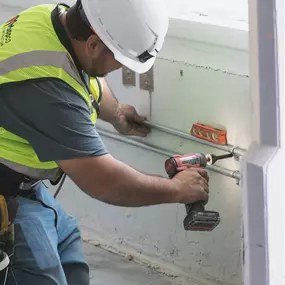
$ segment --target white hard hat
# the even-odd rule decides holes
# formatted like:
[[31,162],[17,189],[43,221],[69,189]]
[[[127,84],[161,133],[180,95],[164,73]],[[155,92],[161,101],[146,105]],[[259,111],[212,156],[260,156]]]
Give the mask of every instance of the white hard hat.
[[153,66],[155,59],[163,44],[168,29],[169,21],[169,16],[165,4],[166,0],[81,0],[84,13],[91,26],[96,33],[107,47],[113,52],[115,59],[123,65],[138,73],[142,73],[146,72]]

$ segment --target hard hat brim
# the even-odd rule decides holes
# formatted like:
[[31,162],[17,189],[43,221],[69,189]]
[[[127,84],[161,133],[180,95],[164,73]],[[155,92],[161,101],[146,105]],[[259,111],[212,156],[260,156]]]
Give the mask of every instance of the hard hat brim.
[[143,63],[138,60],[137,61],[130,59],[126,57],[121,54],[117,53],[118,54],[114,54],[116,60],[122,64],[122,65],[139,74],[145,73],[150,70],[152,66],[153,66],[156,59],[156,57],[151,58],[147,61],[144,63]]

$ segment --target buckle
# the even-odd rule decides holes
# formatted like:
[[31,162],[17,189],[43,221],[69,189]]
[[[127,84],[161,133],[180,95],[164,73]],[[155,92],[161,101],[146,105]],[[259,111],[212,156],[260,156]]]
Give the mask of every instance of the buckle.
[[150,54],[149,51],[147,51],[143,52],[140,56],[139,54],[138,58],[141,63],[144,63],[150,59],[154,57],[154,55]]
[[30,190],[34,188],[36,186],[42,181],[40,180],[36,180],[38,181],[33,180],[35,181],[23,182],[21,182],[19,186],[20,191],[21,190],[26,190],[24,191]]

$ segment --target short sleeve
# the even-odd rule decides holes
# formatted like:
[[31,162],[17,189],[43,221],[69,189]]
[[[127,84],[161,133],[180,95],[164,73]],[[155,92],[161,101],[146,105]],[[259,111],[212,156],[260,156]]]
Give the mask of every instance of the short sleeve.
[[18,83],[11,83],[0,86],[0,125],[9,131],[27,140],[31,144],[41,161],[55,161],[90,156],[100,156],[108,153],[105,146],[98,133],[95,126],[91,120],[89,110],[87,105],[83,98],[77,92],[64,82],[56,79],[42,79],[38,80],[30,80]]

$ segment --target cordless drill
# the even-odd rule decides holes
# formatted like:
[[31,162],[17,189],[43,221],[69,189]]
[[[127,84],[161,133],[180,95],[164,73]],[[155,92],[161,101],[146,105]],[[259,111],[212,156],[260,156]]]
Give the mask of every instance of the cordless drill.
[[[185,230],[190,231],[212,231],[220,222],[220,216],[218,212],[212,211],[206,211],[204,205],[204,201],[198,201],[192,204],[186,204],[186,212],[187,214],[184,220],[184,226]],[[218,160],[228,158],[234,156],[231,154],[227,154],[218,156],[210,154],[194,153],[183,155],[176,155],[166,160],[165,165],[165,169],[169,177],[169,178],[173,178],[177,173],[186,169],[190,167],[197,167],[204,168],[208,165],[212,165]]]

